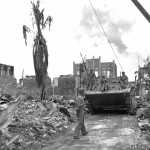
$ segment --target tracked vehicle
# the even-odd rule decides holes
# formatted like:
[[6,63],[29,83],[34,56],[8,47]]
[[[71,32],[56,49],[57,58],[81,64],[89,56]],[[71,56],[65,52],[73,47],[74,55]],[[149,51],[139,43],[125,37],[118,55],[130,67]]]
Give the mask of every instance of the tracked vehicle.
[[[102,109],[126,109],[128,113],[133,114],[135,113],[135,92],[134,87],[129,86],[124,89],[121,89],[119,84],[114,84],[110,83],[108,89],[109,90],[103,91],[99,90],[93,91],[87,91],[85,95],[85,99],[88,101],[91,112],[96,112]],[[131,0],[133,3],[143,15],[147,20],[150,24],[150,16],[149,14],[139,2],[138,0]]]
[[135,114],[135,103],[134,87],[128,85],[127,87],[122,89],[120,85],[121,84],[117,82],[113,82],[109,81],[108,85],[108,89],[104,91],[100,90],[92,91],[87,91],[85,95],[85,99],[88,101],[88,105],[87,106],[90,110],[91,113],[94,114],[102,110],[108,109],[115,110],[128,110],[126,111],[130,114]]

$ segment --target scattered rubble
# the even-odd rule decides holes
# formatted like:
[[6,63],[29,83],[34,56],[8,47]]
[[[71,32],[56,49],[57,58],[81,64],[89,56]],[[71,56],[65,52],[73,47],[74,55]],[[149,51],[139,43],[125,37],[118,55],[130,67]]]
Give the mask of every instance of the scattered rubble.
[[150,95],[149,96],[150,92],[149,90],[145,90],[143,95],[142,92],[139,96],[135,96],[136,104],[136,115],[138,122],[138,124],[140,128],[142,133],[146,135],[146,137],[150,135],[150,99],[149,101]]
[[[36,149],[37,150],[49,145],[51,142],[51,140],[55,135],[65,131],[72,122],[75,122],[76,118],[75,111],[75,100],[71,99],[72,100],[65,100],[62,96],[50,97],[49,99],[45,100],[44,101],[44,105],[47,107],[44,107],[40,100],[34,98],[33,95],[26,95],[26,98],[21,101],[21,102],[15,110],[11,115],[11,120],[9,120],[9,123],[5,126],[7,129],[7,134],[4,134],[3,131],[0,131],[0,146],[1,150],[28,150],[32,149],[32,150]],[[0,103],[1,101],[5,101],[5,103],[1,103],[0,106],[0,116],[5,115],[8,109],[9,111],[11,106],[15,104],[16,104],[15,99],[10,96],[6,96],[1,95],[0,99]],[[0,119],[0,127],[2,126],[1,121]]]

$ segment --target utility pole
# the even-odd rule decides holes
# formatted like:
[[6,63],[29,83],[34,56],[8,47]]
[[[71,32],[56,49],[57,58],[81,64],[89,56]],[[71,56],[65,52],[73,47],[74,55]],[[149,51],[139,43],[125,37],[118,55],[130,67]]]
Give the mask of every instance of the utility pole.
[[138,56],[138,70],[139,68],[139,54]]
[[55,90],[54,92],[55,85],[54,84],[54,80],[53,78],[52,85],[53,90],[52,92],[52,96],[54,99]]
[[24,84],[24,68],[22,71],[22,80],[21,85],[23,88]]
[[144,8],[138,1],[139,0],[131,0],[138,9],[143,15],[147,20],[150,24],[150,16],[146,10]]
[[79,73],[80,85],[80,89],[81,87],[81,68],[82,70],[81,66],[82,64],[80,63]]

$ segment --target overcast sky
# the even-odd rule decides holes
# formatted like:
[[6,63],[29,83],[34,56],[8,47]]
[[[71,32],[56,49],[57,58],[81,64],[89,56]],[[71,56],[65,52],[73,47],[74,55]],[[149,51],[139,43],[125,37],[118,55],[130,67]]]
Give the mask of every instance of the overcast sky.
[[[50,77],[57,77],[64,74],[73,74],[73,60],[78,64],[81,60],[80,53],[87,56],[85,57],[90,60],[93,56],[97,58],[101,56],[101,62],[110,62],[115,60],[118,68],[118,76],[120,73],[121,69],[111,49],[94,13],[90,4],[89,0],[41,0],[41,8],[45,8],[45,19],[48,15],[52,16],[53,20],[50,31],[47,28],[43,34],[47,41],[49,56],[49,63],[48,72]],[[100,20],[116,54],[124,71],[125,71],[128,76],[130,81],[134,79],[134,73],[138,67],[138,55],[139,57],[139,63],[142,67],[144,63],[143,60],[149,55],[150,47],[150,25],[148,22],[134,5],[131,0],[91,0]],[[1,20],[0,29],[1,36],[0,37],[1,44],[0,63],[11,65],[13,65],[15,69],[15,78],[21,78],[23,68],[24,70],[24,75],[35,75],[34,71],[32,53],[33,35],[29,34],[27,41],[28,45],[26,46],[23,38],[22,27],[24,24],[33,29],[32,26],[32,22],[30,14],[32,10],[30,0],[2,0],[0,7],[0,16]],[[139,1],[150,14],[150,0],[139,0]]]

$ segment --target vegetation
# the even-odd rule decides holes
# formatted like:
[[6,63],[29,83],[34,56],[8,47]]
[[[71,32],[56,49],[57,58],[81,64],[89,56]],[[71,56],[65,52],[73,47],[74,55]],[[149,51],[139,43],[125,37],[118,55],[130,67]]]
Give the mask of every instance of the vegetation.
[[23,34],[25,41],[26,46],[27,44],[27,32],[31,32],[34,34],[33,55],[34,68],[36,76],[36,80],[38,87],[46,88],[45,87],[45,80],[47,75],[48,61],[48,51],[46,41],[42,33],[42,30],[46,28],[46,25],[49,25],[49,30],[51,25],[52,19],[51,15],[50,17],[49,15],[44,21],[44,10],[43,8],[40,12],[40,0],[37,0],[36,5],[35,3],[31,1],[32,7],[32,13],[33,19],[32,17],[33,29],[35,24],[37,26],[36,31],[37,32],[33,31],[25,25],[23,25]]

